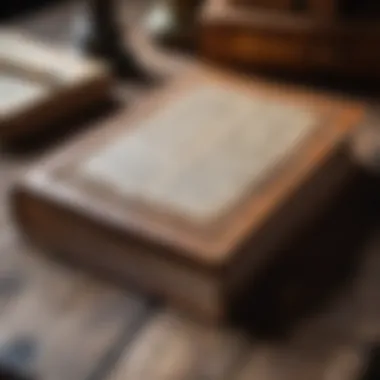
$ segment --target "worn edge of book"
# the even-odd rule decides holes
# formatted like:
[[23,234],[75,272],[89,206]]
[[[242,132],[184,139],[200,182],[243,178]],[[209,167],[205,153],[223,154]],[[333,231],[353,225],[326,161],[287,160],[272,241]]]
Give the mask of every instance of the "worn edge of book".
[[[87,74],[82,76],[76,80],[63,80],[60,86],[52,89],[45,95],[30,101],[28,105],[24,107],[18,112],[6,115],[0,122],[0,137],[4,140],[14,140],[18,138],[46,128],[52,123],[58,121],[60,117],[73,114],[77,111],[98,103],[109,96],[112,83],[112,78],[110,70],[102,63],[98,61],[86,58],[82,58],[83,62],[83,69],[88,66]],[[50,53],[57,53],[58,56],[67,57],[70,61],[74,56],[63,49],[30,38],[17,30],[4,28],[0,29],[0,33],[4,41],[8,39],[10,42],[15,41],[20,45],[24,42],[30,45],[30,49],[39,50],[45,50]],[[20,65],[21,69],[27,71],[27,64],[20,59]]]
[[[360,20],[347,22],[343,20],[333,18],[333,10],[326,10],[318,3],[322,10],[313,5],[313,12],[308,13],[286,12],[257,9],[253,7],[233,4],[227,0],[206,0],[199,17],[200,35],[200,50],[203,57],[208,60],[239,66],[274,68],[282,67],[287,70],[300,72],[321,71],[327,70],[351,75],[368,76],[368,67],[377,67],[380,57],[370,46],[380,39],[380,28],[376,23],[364,22]],[[361,41],[361,45],[352,43],[357,39]],[[361,55],[361,60],[355,58]]]
[[[313,95],[306,96],[311,104],[319,103],[322,108],[332,106],[337,112],[325,127],[333,131],[325,141],[314,144],[309,153],[301,159],[302,163],[294,173],[293,179],[297,185],[287,186],[292,176],[283,175],[280,184],[269,184],[273,188],[285,186],[278,199],[269,195],[259,201],[270,208],[262,213],[262,218],[251,218],[231,242],[215,245],[221,255],[196,256],[188,250],[175,246],[176,234],[170,234],[167,242],[162,237],[153,239],[146,237],[142,238],[130,231],[124,212],[124,219],[112,218],[112,211],[103,215],[87,205],[84,197],[80,197],[84,203],[78,203],[79,199],[70,199],[70,189],[55,181],[50,174],[61,164],[63,159],[88,142],[88,134],[73,147],[64,147],[61,152],[48,158],[33,172],[14,186],[11,196],[14,216],[21,230],[36,243],[44,247],[52,254],[58,254],[64,258],[100,273],[106,273],[111,280],[137,284],[148,292],[153,293],[203,319],[217,321],[225,318],[227,301],[240,292],[246,282],[278,246],[291,237],[301,225],[305,224],[325,208],[328,201],[336,196],[340,189],[352,176],[355,169],[344,148],[345,137],[361,118],[363,107],[350,101],[334,102],[327,98]],[[205,70],[196,71],[196,78],[202,79],[226,80],[226,74]],[[189,75],[175,84],[169,85],[166,92],[178,94],[175,90],[182,88],[185,80],[194,83],[193,75]],[[257,81],[255,91],[273,91],[272,87]],[[162,94],[160,90],[150,99],[153,105]],[[150,107],[143,103],[141,109],[145,111]],[[299,101],[305,96],[302,92],[298,96]],[[103,126],[97,132],[101,135]],[[250,253],[254,246],[255,254]]]

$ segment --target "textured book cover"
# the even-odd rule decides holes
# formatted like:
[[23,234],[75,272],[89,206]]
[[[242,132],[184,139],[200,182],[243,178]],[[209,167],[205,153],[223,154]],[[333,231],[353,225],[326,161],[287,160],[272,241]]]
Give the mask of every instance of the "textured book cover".
[[244,80],[200,67],[158,91],[131,111],[122,111],[94,131],[40,163],[14,190],[14,210],[20,225],[31,237],[56,251],[137,283],[146,289],[203,315],[218,316],[225,296],[242,287],[244,283],[278,245],[323,206],[348,177],[352,167],[342,148],[348,134],[361,117],[361,106],[257,81]]

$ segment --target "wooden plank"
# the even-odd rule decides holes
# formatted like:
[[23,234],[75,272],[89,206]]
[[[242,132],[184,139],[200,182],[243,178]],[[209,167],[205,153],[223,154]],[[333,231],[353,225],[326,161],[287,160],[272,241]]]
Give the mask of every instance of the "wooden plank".
[[240,364],[244,357],[249,346],[243,337],[237,332],[212,329],[198,325],[174,313],[167,311],[158,314],[146,327],[141,333],[135,343],[125,351],[114,371],[109,375],[108,380],[140,380],[153,379],[157,380],[204,379],[211,379],[215,380],[228,378]]
[[268,380],[290,380],[306,378],[312,380],[355,380],[360,372],[363,360],[360,350],[350,347],[337,347],[329,352],[320,353],[289,348],[282,348],[266,346],[254,347],[254,353],[248,363],[233,380],[249,380],[253,379]]
[[140,321],[144,321],[147,309],[143,300],[132,294],[123,293],[99,283],[39,257],[15,240],[11,238],[0,254],[0,285],[10,290],[0,300],[0,365],[22,375],[35,376],[42,380],[85,379],[102,368],[110,352],[120,344],[120,339],[128,340],[128,335],[133,335]]

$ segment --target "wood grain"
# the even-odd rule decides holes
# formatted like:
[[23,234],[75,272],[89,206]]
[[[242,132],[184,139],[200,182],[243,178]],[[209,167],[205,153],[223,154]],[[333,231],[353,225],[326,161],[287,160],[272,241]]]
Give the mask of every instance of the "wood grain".
[[239,332],[214,330],[200,326],[175,313],[168,311],[156,315],[140,334],[139,339],[126,350],[125,356],[121,358],[120,363],[110,375],[107,380],[121,380],[127,378],[133,380],[144,380],[150,378],[154,378],[158,380],[203,379],[211,379],[216,380],[229,378],[243,359],[249,346]]
[[283,380],[302,379],[305,375],[311,380],[355,380],[360,373],[363,362],[364,353],[355,347],[347,347],[343,346],[320,352],[304,349],[297,349],[289,347],[274,347],[269,346],[255,347],[251,358],[240,374],[236,376],[234,380],[249,380],[253,378],[259,378],[263,380],[272,380],[279,379]]
[[7,243],[2,248],[0,254],[1,267],[0,282],[1,287],[0,308],[0,365],[5,366],[15,373],[23,374],[40,379],[86,379],[95,372],[103,369],[104,361],[114,347],[120,344],[120,339],[128,340],[126,334],[133,335],[138,321],[144,318],[146,308],[143,301],[132,295],[120,292],[89,279],[79,273],[75,273],[56,264],[39,258],[38,253],[34,253],[14,239],[7,238]]

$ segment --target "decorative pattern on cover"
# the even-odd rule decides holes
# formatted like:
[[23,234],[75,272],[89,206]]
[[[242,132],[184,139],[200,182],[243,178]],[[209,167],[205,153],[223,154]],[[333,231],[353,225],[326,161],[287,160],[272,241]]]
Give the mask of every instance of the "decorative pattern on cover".
[[258,187],[282,161],[298,149],[300,144],[319,126],[320,118],[306,107],[284,104],[279,101],[256,98],[234,90],[214,85],[204,86],[191,91],[168,108],[164,108],[159,113],[131,128],[104,148],[85,159],[79,170],[81,175],[101,183],[107,183],[112,191],[162,210],[174,213],[197,224],[209,224],[227,213],[254,188]]

